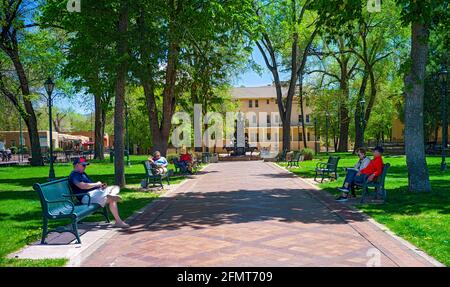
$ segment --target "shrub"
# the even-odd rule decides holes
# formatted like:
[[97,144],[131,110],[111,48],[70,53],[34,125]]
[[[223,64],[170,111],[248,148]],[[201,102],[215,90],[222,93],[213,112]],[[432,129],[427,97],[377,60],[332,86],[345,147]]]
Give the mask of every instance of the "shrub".
[[[21,151],[22,149],[21,153],[24,154],[28,154],[29,150],[28,152],[28,147],[26,146],[22,146]],[[20,148],[19,151],[20,153]]]
[[11,146],[10,149],[12,154],[17,154],[18,152],[18,147],[14,146]]
[[64,151],[63,148],[56,148],[55,147],[54,152],[63,152]]
[[302,151],[303,157],[304,155],[304,159],[305,161],[312,160],[313,160],[314,156],[314,151],[312,149],[308,148],[304,148]]

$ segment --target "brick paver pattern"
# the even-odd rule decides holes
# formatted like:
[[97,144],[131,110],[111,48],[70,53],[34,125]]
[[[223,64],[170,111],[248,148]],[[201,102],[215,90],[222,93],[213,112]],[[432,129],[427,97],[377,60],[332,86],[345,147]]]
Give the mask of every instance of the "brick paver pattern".
[[365,266],[369,265],[394,266],[427,266],[428,262],[360,217],[344,219],[333,207],[332,199],[327,199],[332,205],[327,205],[322,198],[328,198],[323,191],[313,190],[308,184],[277,167],[272,163],[256,162],[227,162],[209,165],[203,173],[186,182],[171,195],[156,202],[134,221],[130,230],[121,232],[97,250],[83,262],[83,266]]

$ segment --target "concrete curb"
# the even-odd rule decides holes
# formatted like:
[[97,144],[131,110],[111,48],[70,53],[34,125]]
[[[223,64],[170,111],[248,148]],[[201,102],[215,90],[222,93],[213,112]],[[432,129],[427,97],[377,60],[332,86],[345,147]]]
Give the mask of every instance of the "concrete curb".
[[[383,232],[415,254],[434,266],[435,267],[447,267],[440,262],[409,242],[402,238],[397,235],[384,225],[376,221],[368,215],[362,211],[353,206],[345,205],[346,208],[361,215],[366,220]],[[319,191],[329,198],[333,197],[329,193],[325,191],[318,186],[301,177],[298,176],[289,170],[275,163],[269,163],[277,168],[289,173],[295,176],[299,180],[311,187],[315,190]],[[329,203],[319,198],[310,192],[312,196],[323,204],[334,213],[344,220],[347,220],[340,215],[341,214],[336,213]]]

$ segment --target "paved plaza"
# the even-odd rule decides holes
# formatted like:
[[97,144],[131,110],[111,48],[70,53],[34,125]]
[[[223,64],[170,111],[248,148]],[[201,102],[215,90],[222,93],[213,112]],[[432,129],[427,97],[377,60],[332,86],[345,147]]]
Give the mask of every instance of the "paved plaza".
[[421,255],[410,246],[393,237],[362,214],[343,204],[334,202],[331,196],[272,163],[255,162],[227,162],[209,165],[201,174],[185,182],[178,188],[147,207],[145,211],[133,220],[131,229],[118,233],[81,262],[81,266],[384,266],[433,266],[432,260]]

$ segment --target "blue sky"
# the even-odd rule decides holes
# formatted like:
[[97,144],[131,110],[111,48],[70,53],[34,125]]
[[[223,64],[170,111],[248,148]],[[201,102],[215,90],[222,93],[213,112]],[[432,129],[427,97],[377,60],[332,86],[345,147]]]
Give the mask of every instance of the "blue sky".
[[[264,61],[263,57],[260,52],[255,46],[253,50],[252,57],[254,61],[262,67],[262,74],[260,75],[254,71],[250,70],[241,74],[237,75],[236,79],[233,81],[232,85],[236,87],[242,86],[251,87],[265,86],[273,83],[273,79],[272,74],[267,68]],[[286,73],[281,73],[281,78],[283,81],[286,77]]]

